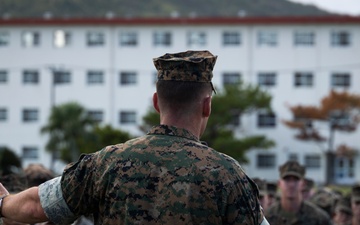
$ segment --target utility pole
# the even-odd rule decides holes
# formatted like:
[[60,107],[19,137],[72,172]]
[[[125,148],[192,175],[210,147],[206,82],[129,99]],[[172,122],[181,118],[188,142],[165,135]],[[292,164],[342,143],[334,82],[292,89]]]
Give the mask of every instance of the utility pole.
[[[52,112],[56,105],[56,80],[59,73],[61,73],[62,69],[58,68],[60,67],[50,66],[49,69],[51,73],[51,76],[50,81],[51,79],[50,88],[50,116]],[[56,159],[57,152],[53,151],[51,151],[51,158],[50,167],[49,167],[51,171],[54,171],[54,166]]]

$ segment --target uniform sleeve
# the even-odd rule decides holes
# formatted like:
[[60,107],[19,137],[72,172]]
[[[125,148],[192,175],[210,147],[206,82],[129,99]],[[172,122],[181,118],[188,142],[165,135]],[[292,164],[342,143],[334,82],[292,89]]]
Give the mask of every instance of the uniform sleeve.
[[64,199],[62,193],[60,181],[61,181],[61,177],[57,177],[44,183],[39,186],[39,192],[40,202],[43,209],[45,213],[49,220],[55,224],[71,224],[76,218],[69,208]]
[[95,186],[94,184],[97,179],[97,174],[95,171],[97,170],[96,163],[97,158],[98,154],[94,153],[95,154],[82,155],[79,160],[75,163],[68,166],[64,171],[62,175],[61,184],[61,188],[64,199],[70,210],[76,215],[85,215],[91,213],[94,209],[97,204],[97,193],[95,190]]

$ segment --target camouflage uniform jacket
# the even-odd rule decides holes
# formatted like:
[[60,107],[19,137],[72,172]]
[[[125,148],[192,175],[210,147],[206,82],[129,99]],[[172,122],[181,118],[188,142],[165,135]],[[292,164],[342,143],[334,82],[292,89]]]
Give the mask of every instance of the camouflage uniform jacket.
[[273,220],[274,222],[276,217],[278,222],[279,221],[281,220],[285,222],[281,224],[292,225],[331,225],[332,223],[330,218],[326,212],[313,204],[309,202],[305,201],[303,201],[300,208],[299,212],[296,214],[296,218],[293,218],[292,221],[286,221],[286,220],[282,215],[284,212],[282,208],[281,207],[281,203],[279,202],[274,203],[271,207],[267,210],[266,215],[268,217],[270,225],[277,225],[276,223],[272,223]]
[[[168,126],[162,125],[153,128],[147,135],[117,145],[109,146],[95,153],[82,156],[79,161],[67,167],[61,178],[61,185],[53,184],[57,181],[51,181],[41,187],[39,193],[45,212],[49,218],[58,224],[65,224],[66,217],[89,214],[93,214],[95,224],[194,224],[204,224],[208,225],[230,224],[259,225],[263,219],[263,214],[258,199],[258,190],[253,181],[249,179],[237,161],[204,145],[192,134],[186,130]],[[68,207],[64,207],[64,203],[54,204],[54,195],[60,195]],[[61,186],[61,190],[51,190],[56,186]]]

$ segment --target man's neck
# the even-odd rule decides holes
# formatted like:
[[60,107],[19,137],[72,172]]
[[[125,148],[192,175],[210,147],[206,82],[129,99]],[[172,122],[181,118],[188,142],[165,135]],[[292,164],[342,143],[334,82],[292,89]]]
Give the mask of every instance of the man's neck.
[[176,127],[185,129],[192,133],[194,135],[199,139],[200,139],[201,133],[201,126],[200,119],[196,118],[182,118],[171,116],[166,116],[162,117],[161,115],[160,119],[160,123],[165,125],[174,126]]

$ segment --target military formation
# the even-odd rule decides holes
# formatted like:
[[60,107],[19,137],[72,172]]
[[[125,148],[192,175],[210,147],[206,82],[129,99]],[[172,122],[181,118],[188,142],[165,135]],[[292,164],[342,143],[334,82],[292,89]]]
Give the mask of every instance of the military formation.
[[271,225],[328,225],[360,225],[360,184],[353,185],[349,193],[343,193],[328,187],[317,187],[313,180],[305,177],[306,172],[305,167],[294,161],[288,161],[279,167],[279,179],[276,183],[257,178],[253,178],[259,189],[260,197],[260,201],[265,212],[265,216]]

